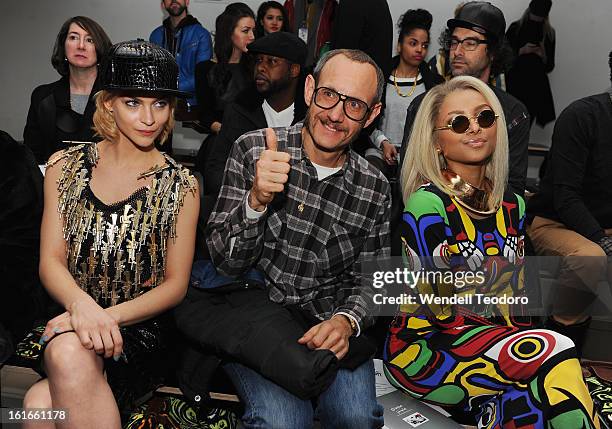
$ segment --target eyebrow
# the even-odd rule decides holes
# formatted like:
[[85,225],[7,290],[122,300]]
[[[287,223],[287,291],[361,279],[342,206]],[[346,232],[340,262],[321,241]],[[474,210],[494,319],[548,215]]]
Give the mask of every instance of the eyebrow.
[[[449,113],[448,111],[447,116],[461,114],[466,114],[466,111],[460,110],[455,110],[450,112]],[[483,107],[491,108],[487,103],[483,103],[475,108],[474,111],[481,111]]]
[[136,94],[134,95],[126,94],[124,95],[120,95],[119,98],[121,98],[131,100],[136,100],[140,102],[144,102],[144,100],[149,98],[153,98],[153,103],[160,101],[164,101],[169,102],[170,97],[166,96],[154,97],[150,97],[142,95],[138,95]]

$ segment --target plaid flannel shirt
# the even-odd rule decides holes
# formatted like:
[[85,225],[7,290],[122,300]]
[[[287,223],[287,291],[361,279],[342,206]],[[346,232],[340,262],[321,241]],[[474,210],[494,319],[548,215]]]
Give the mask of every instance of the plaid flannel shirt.
[[349,150],[341,171],[319,181],[314,167],[303,151],[301,135],[302,122],[290,127],[275,128],[279,150],[291,154],[291,172],[283,193],[278,193],[268,206],[264,215],[256,219],[248,218],[246,212],[247,197],[254,180],[255,164],[266,146],[264,129],[245,134],[236,141],[226,165],[223,183],[217,203],[207,225],[206,241],[216,268],[222,274],[235,277],[245,274],[252,267],[264,272],[270,300],[286,305],[297,304],[321,320],[326,320],[339,311],[354,316],[361,329],[373,324],[371,290],[365,283],[360,265],[368,261],[389,256],[390,187],[384,176],[353,151]]

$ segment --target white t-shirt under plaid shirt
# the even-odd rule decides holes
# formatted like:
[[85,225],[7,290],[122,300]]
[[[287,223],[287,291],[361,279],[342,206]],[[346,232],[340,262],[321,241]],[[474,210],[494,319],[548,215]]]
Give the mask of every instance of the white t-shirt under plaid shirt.
[[226,166],[225,174],[217,203],[207,225],[206,241],[217,270],[224,275],[239,276],[254,268],[264,273],[271,300],[286,305],[297,304],[323,321],[338,312],[349,314],[356,319],[362,329],[373,324],[371,289],[364,286],[361,263],[390,256],[389,238],[390,194],[389,184],[381,173],[353,151],[349,150],[342,169],[322,180],[318,180],[315,168],[302,149],[301,133],[302,122],[290,127],[275,128],[279,150],[291,154],[291,172],[283,193],[278,193],[260,218],[250,219],[246,214],[247,195],[252,186],[256,162],[265,148],[265,130],[250,132],[236,140]]

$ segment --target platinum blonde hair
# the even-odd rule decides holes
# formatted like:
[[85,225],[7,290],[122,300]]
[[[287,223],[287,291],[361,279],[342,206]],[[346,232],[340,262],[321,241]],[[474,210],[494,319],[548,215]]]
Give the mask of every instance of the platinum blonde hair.
[[489,197],[489,207],[500,207],[508,177],[508,140],[506,123],[501,105],[497,97],[489,86],[477,78],[466,76],[460,76],[452,79],[431,89],[424,98],[416,115],[405,156],[400,176],[404,203],[408,200],[409,196],[425,183],[431,183],[452,197],[456,194],[446,184],[441,172],[445,165],[443,158],[436,151],[436,141],[438,132],[434,132],[441,106],[448,95],[458,90],[475,90],[483,96],[487,103],[498,116],[497,123],[497,136],[495,150],[486,164],[485,175],[492,183],[493,187]]

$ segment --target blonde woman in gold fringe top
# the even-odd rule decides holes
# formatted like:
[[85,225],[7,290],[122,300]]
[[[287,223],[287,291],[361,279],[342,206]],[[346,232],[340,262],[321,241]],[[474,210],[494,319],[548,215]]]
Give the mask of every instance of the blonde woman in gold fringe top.
[[103,90],[96,95],[95,131],[105,139],[96,144],[81,144],[53,155],[47,166],[45,182],[45,202],[42,226],[40,276],[46,289],[66,311],[47,323],[39,343],[43,346],[41,371],[47,376],[29,390],[24,401],[25,408],[65,408],[70,417],[63,427],[76,428],[93,427],[120,428],[120,410],[127,410],[136,398],[159,385],[169,322],[163,314],[182,300],[186,292],[194,249],[196,224],[199,206],[197,184],[189,172],[155,147],[155,141],[163,143],[174,125],[173,114],[177,96],[186,96],[177,89],[178,69],[175,60],[167,51],[143,41],[117,43],[111,50],[107,72],[103,77]]

